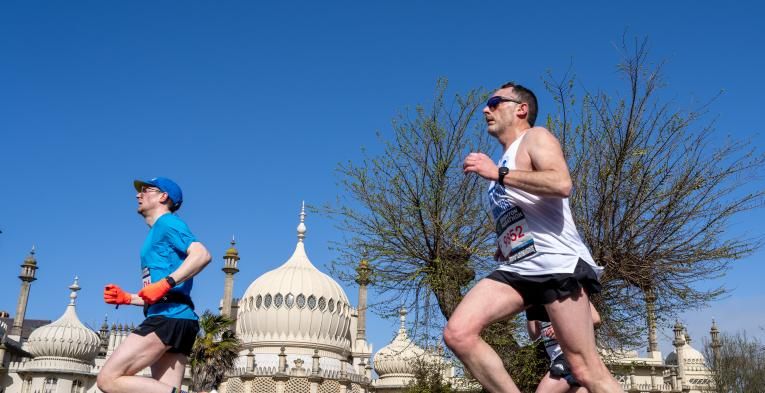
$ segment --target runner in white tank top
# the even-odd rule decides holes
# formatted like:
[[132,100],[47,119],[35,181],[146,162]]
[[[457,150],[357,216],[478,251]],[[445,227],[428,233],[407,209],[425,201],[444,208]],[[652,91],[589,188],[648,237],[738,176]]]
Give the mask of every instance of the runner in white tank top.
[[[559,273],[573,273],[580,258],[591,266],[598,276],[603,269],[595,264],[589,251],[582,241],[577,231],[571,215],[568,198],[540,197],[516,188],[501,186],[492,180],[488,193],[489,208],[494,219],[497,236],[498,248],[502,255],[499,269],[524,275],[535,275]],[[513,142],[498,162],[497,166],[506,167],[510,170],[516,169],[516,154],[527,133],[525,132]]]
[[506,83],[491,96],[483,110],[488,133],[497,139],[505,151],[497,166],[492,158],[481,152],[470,153],[464,160],[463,170],[467,176],[477,175],[492,182],[488,191],[489,207],[494,219],[498,240],[496,258],[501,266],[476,284],[463,298],[450,317],[444,330],[444,342],[488,392],[520,393],[497,353],[481,338],[481,332],[493,323],[507,319],[523,311],[539,316],[531,319],[550,321],[575,378],[591,393],[623,391],[604,364],[596,349],[592,318],[589,311],[589,295],[602,289],[597,277],[602,270],[598,267],[577,232],[569,210],[568,200],[572,187],[571,179],[560,144],[553,134],[543,128],[534,126],[537,115],[537,99],[529,89],[513,83]]

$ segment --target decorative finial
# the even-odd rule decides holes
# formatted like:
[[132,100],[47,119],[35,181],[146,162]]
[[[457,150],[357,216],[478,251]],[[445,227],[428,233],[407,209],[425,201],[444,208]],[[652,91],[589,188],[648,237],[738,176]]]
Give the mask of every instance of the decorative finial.
[[[233,268],[236,268],[236,262],[240,259],[238,255],[238,251],[235,246],[236,244],[235,236],[232,233],[232,238],[230,243],[230,247],[226,251],[224,258],[226,266],[224,269],[231,267],[230,264],[233,264]],[[238,270],[235,271],[238,272]]]
[[31,249],[28,256],[24,259],[25,264],[32,265],[36,265],[36,260],[35,256],[36,252],[36,248],[35,245],[32,245]]
[[306,231],[305,218],[306,215],[305,210],[305,203],[303,200],[301,211],[299,217],[300,215],[300,222],[297,228],[298,236],[298,241],[301,242],[304,240]]
[[400,319],[400,330],[405,332],[406,328],[405,324],[407,312],[406,307],[402,306],[399,311]]
[[74,305],[75,304],[75,300],[77,297],[77,293],[81,288],[78,284],[78,280],[79,280],[78,276],[75,275],[74,279],[74,283],[70,286],[68,287],[71,291],[70,296],[69,294],[70,300],[70,305]]
[[356,276],[356,282],[360,285],[369,285],[371,282],[371,276],[372,270],[369,265],[368,261],[366,259],[362,259],[359,264],[356,268],[357,275]]

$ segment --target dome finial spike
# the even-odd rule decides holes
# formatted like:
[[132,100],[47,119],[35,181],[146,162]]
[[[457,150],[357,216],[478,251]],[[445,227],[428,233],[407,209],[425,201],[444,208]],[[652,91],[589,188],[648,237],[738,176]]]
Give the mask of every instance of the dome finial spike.
[[75,300],[77,297],[77,293],[81,288],[78,284],[79,279],[77,275],[75,275],[73,284],[68,287],[69,288],[71,292],[69,296],[70,298],[70,302],[69,304],[73,306],[75,304]]
[[30,255],[35,255],[36,251],[36,246],[33,244],[31,248]]
[[298,236],[298,241],[301,242],[304,240],[306,231],[305,219],[306,215],[305,210],[305,201],[303,201],[302,204],[300,215],[300,222],[297,228]]
[[230,245],[231,243],[232,247],[235,246],[236,242],[234,233],[233,235],[232,233],[232,239]]
[[407,312],[406,307],[402,305],[399,311],[400,319],[400,330],[405,331],[406,327],[405,325]]

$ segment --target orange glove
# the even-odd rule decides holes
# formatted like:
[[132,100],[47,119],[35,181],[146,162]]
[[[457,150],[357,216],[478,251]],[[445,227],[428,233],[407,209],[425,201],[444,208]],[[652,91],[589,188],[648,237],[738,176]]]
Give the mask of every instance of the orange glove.
[[139,291],[137,295],[143,299],[147,304],[152,304],[156,302],[166,295],[168,291],[172,288],[170,284],[166,279],[159,280],[161,281],[146,286]]
[[123,290],[118,286],[114,284],[107,284],[104,289],[104,301],[108,304],[114,304],[118,305],[123,304],[131,304],[132,300],[132,294],[128,293]]

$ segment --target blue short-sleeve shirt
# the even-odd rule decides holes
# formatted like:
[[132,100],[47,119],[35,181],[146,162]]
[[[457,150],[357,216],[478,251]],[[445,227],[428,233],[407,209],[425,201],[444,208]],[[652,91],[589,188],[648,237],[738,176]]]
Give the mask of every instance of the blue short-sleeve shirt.
[[[140,256],[141,260],[142,282],[143,286],[160,281],[176,270],[187,257],[187,251],[191,243],[198,241],[187,226],[177,215],[168,213],[159,217],[151,228],[142,246]],[[164,316],[170,318],[198,320],[198,315],[186,304],[160,303],[149,306],[147,316]],[[188,279],[170,290],[174,292],[179,292],[189,296],[193,285],[193,279]]]

